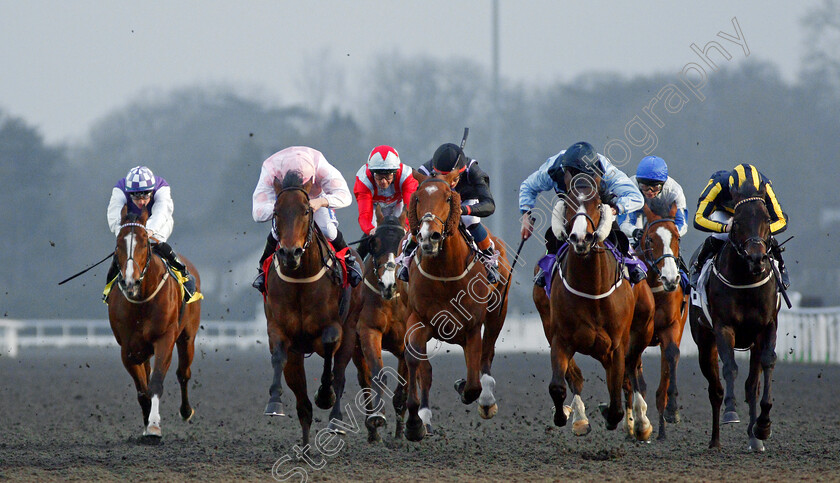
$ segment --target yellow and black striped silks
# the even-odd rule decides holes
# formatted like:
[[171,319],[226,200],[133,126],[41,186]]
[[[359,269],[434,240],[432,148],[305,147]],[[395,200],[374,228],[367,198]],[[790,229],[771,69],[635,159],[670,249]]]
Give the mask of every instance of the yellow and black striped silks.
[[770,180],[751,164],[740,164],[731,171],[719,171],[713,174],[700,196],[694,222],[694,226],[701,231],[722,233],[725,229],[726,224],[709,219],[710,215],[716,211],[726,211],[734,214],[734,202],[731,195],[730,189],[735,189],[741,191],[746,187],[750,187],[758,191],[765,187],[765,200],[771,219],[770,229],[772,234],[780,233],[786,229],[787,219],[777,199]]

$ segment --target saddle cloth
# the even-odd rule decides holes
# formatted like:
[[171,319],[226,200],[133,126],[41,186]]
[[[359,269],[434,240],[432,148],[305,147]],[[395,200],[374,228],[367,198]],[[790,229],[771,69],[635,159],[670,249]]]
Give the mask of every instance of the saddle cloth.
[[[170,274],[178,283],[181,291],[182,297],[186,304],[192,303],[205,297],[195,289],[195,280],[194,276],[184,277],[182,273],[165,263]],[[119,274],[107,283],[103,291],[103,303],[107,304],[107,299],[109,294],[113,288],[114,284],[119,276]],[[187,286],[191,288],[192,292],[187,289]]]

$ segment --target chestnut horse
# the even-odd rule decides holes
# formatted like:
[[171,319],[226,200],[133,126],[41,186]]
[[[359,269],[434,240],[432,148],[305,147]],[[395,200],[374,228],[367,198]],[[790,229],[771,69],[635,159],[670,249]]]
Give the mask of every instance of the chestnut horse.
[[[571,187],[576,199],[558,200],[552,215],[552,229],[558,240],[567,240],[570,248],[559,268],[553,271],[550,302],[550,336],[552,375],[548,390],[555,404],[554,424],[565,427],[568,415],[563,406],[566,395],[566,378],[574,354],[579,352],[590,356],[601,362],[606,371],[610,403],[600,408],[608,430],[614,430],[624,417],[621,398],[623,383],[627,377],[632,388],[632,415],[628,413],[626,421],[629,434],[640,440],[648,440],[652,427],[646,415],[645,388],[641,368],[641,354],[652,338],[654,305],[652,293],[644,280],[632,287],[624,280],[620,264],[604,244],[614,223],[614,215],[610,207],[602,202],[596,187],[600,185],[600,176],[579,175],[573,178],[566,172],[566,185]],[[575,421],[585,421],[584,406],[576,387],[572,407]],[[577,435],[588,433],[588,423],[574,430]]]
[[[426,343],[432,338],[463,346],[467,369],[466,380],[456,381],[456,388],[463,403],[468,404],[478,400],[478,412],[483,419],[492,418],[498,410],[493,392],[495,383],[490,371],[495,351],[495,342],[502,328],[507,310],[507,299],[497,285],[490,285],[485,275],[485,268],[459,228],[461,214],[460,195],[450,187],[451,177],[460,174],[456,171],[447,176],[428,178],[415,173],[421,184],[412,196],[408,212],[409,227],[420,244],[411,266],[408,293],[409,317],[406,324],[407,338],[405,358],[408,368],[408,417],[405,430],[406,439],[420,441],[430,429],[431,413],[429,406],[429,391],[432,383],[431,370],[427,377],[418,377],[422,364],[429,359],[426,350]],[[509,280],[510,270],[506,263],[500,263],[501,282]],[[504,245],[494,237],[494,244],[501,253],[498,260],[506,262]],[[418,397],[418,383],[422,386]]]
[[[178,368],[176,373],[181,389],[180,415],[186,422],[195,414],[188,401],[188,385],[191,375],[190,367],[194,354],[194,343],[200,320],[200,300],[184,305],[180,284],[170,275],[163,260],[152,252],[150,238],[145,226],[149,213],[144,209],[140,215],[128,214],[124,207],[115,252],[121,270],[115,282],[117,288],[110,291],[107,300],[110,325],[121,350],[122,362],[134,381],[143,415],[144,437],[158,439],[162,437],[159,405],[163,390],[163,382],[171,362],[173,347],[177,345],[178,355]],[[197,269],[185,257],[179,256],[196,280],[196,292],[200,292],[200,280]],[[151,368],[150,359],[154,354],[154,369]]]
[[677,400],[678,393],[676,381],[678,364],[680,356],[680,345],[688,311],[688,293],[683,290],[680,284],[679,261],[680,235],[675,222],[677,208],[675,203],[668,205],[656,198],[647,199],[643,209],[647,221],[637,250],[643,258],[648,268],[647,282],[653,293],[655,303],[654,334],[651,345],[660,345],[661,363],[660,382],[656,394],[656,403],[659,416],[659,430],[658,439],[666,439],[666,423],[678,423],[680,419]]
[[[385,425],[386,419],[384,413],[383,392],[391,397],[396,416],[395,438],[402,438],[404,431],[404,417],[406,409],[406,389],[408,374],[404,356],[405,348],[406,320],[408,316],[407,295],[404,282],[397,279],[395,258],[400,250],[401,242],[406,234],[405,226],[406,212],[401,213],[400,217],[383,216],[380,207],[376,205],[377,228],[370,240],[370,254],[364,266],[365,275],[364,279],[363,304],[357,327],[362,351],[369,371],[358,369],[360,384],[366,388],[372,388],[374,395],[366,422],[369,442],[379,441],[378,428]],[[398,360],[398,370],[383,365],[382,353],[383,348],[396,356]],[[389,371],[398,382],[395,392],[387,388],[387,375]],[[431,371],[428,361],[424,361],[422,370]]]
[[[737,365],[734,358],[734,349],[750,350],[749,375],[745,383],[746,399],[749,406],[750,420],[747,430],[750,450],[764,451],[763,441],[771,436],[770,410],[772,406],[771,389],[772,374],[776,359],[775,347],[779,304],[776,273],[768,254],[770,231],[770,217],[764,200],[767,193],[745,183],[740,190],[730,190],[735,204],[731,228],[727,242],[713,261],[706,289],[710,321],[700,308],[691,305],[689,317],[692,335],[699,349],[699,361],[702,372],[709,382],[709,397],[712,408],[712,433],[709,448],[720,448],[720,408],[724,395],[719,376],[718,354],[723,364],[723,374],[727,384],[728,396],[732,394],[737,373]],[[763,372],[764,388],[760,403],[761,413],[757,416],[756,404],[760,387],[759,377]]]
[[[274,373],[265,414],[269,416],[284,416],[285,412],[281,401],[283,375],[295,396],[297,413],[302,430],[302,442],[304,446],[308,444],[313,411],[307,392],[304,356],[315,351],[324,359],[323,371],[315,400],[316,405],[322,409],[332,409],[329,426],[330,431],[342,434],[340,400],[344,387],[346,366],[350,361],[357,342],[355,327],[361,300],[361,284],[354,289],[342,288],[341,275],[335,255],[315,223],[308,195],[312,181],[303,183],[299,173],[293,171],[286,174],[282,182],[275,178],[274,187],[277,197],[274,208],[273,221],[278,238],[277,248],[266,271],[266,289],[264,305],[272,366]],[[340,314],[340,301],[345,290],[345,308]]]

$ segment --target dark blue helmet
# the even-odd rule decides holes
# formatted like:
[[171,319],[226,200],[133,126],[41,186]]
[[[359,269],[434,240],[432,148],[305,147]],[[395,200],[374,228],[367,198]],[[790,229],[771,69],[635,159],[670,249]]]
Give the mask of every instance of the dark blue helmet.
[[574,172],[584,173],[591,176],[601,175],[600,170],[597,165],[599,158],[597,152],[593,146],[586,142],[577,142],[566,149],[564,153],[557,158],[554,164],[548,171],[549,176],[558,184],[563,184],[563,175],[565,171],[570,170]]

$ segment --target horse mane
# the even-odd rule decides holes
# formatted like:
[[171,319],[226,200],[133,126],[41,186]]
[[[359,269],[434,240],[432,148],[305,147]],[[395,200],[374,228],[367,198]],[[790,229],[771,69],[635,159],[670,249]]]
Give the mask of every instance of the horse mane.
[[649,199],[645,199],[645,203],[650,211],[655,215],[661,218],[671,218],[671,208],[674,202],[670,202],[660,197],[656,197]]
[[304,183],[303,182],[303,177],[301,172],[292,170],[286,173],[283,178],[281,188],[284,189],[295,187],[302,187]]
[[415,192],[411,197],[407,214],[407,218],[409,223],[409,230],[412,235],[416,236],[419,231],[419,222],[416,209],[417,207],[418,197]]

